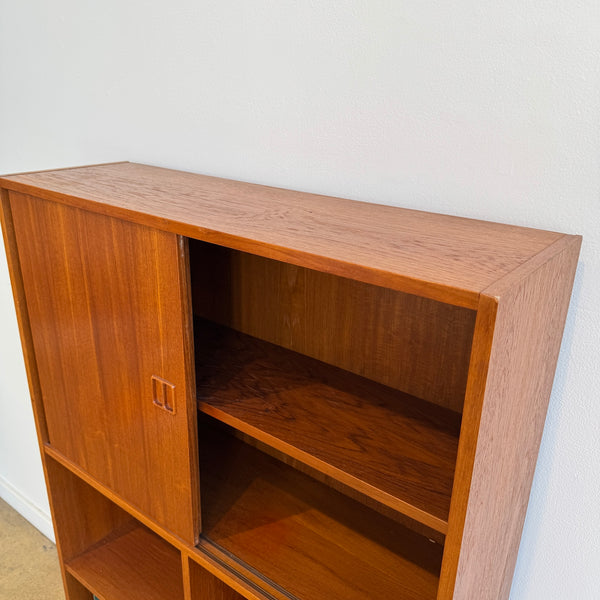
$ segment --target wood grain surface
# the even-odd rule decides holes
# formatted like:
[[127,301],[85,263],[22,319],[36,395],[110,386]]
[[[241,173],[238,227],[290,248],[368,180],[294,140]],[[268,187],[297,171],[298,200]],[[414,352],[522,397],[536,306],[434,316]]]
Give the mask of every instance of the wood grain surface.
[[[188,557],[249,600],[273,600],[274,596],[264,591],[234,569],[226,568],[223,562],[215,560],[213,554],[206,552],[204,547],[193,545],[177,536],[170,530],[150,518],[144,513],[85,472],[79,467],[49,445],[44,445],[44,463],[49,466],[52,461],[62,467],[78,482],[74,484],[79,490],[86,485],[96,491],[106,504],[114,504],[111,513],[117,507],[122,510],[120,514],[117,509],[116,514],[129,515],[181,552],[182,556]],[[87,502],[90,501],[90,509],[94,515],[98,509],[93,506],[94,502],[92,493],[79,505],[74,505],[74,512],[81,512],[83,506],[88,514]],[[101,518],[94,522],[103,523],[104,531],[100,538],[104,537],[115,528],[109,525],[113,521]],[[76,554],[80,553],[90,545],[87,541],[86,533],[82,533],[81,549]],[[70,486],[69,477],[58,479],[60,485]],[[127,517],[123,516],[123,521],[114,521],[115,527],[122,522],[127,522]],[[83,596],[81,600],[90,600],[88,596]],[[74,600],[79,600],[81,596],[73,596]],[[276,600],[290,600],[286,598]],[[68,514],[68,508],[64,514]],[[76,488],[75,493],[79,493]],[[100,511],[105,510],[100,507]]]
[[64,568],[67,561],[80,554],[114,531],[134,522],[130,515],[53,459],[44,457],[45,471],[48,484],[48,494],[53,513],[53,521],[65,588],[65,592],[67,600],[91,600],[90,592],[85,589],[78,580],[72,577]]
[[310,194],[129,163],[120,163],[0,177],[2,187],[114,216],[283,261],[457,304],[476,308],[480,292],[559,238],[561,234]]
[[475,316],[475,311],[325,273],[280,262],[202,242],[190,241],[190,262],[194,313],[242,332],[337,366],[426,400],[460,412],[463,406]]
[[197,394],[201,410],[323,472],[438,531],[446,532],[460,424],[460,416],[450,411],[320,362],[220,326],[196,319]]
[[113,531],[133,522],[133,517],[51,457],[46,457],[46,464],[48,472],[49,491],[54,509],[54,522],[63,560],[67,562],[97,543]]
[[184,600],[181,557],[178,551],[149,530],[142,526],[133,524],[123,529],[118,529],[80,555],[67,562],[66,567],[69,572],[99,598],[107,600]]
[[347,485],[333,475],[329,475],[320,470],[316,469],[284,452],[277,450],[273,445],[268,445],[238,429],[231,427],[229,432],[238,439],[300,472],[334,489],[348,497],[353,499],[367,507],[429,539],[443,545],[445,541],[446,534],[427,526],[362,492],[355,487]]
[[497,283],[482,295],[479,320],[475,333],[473,375],[468,388],[457,465],[457,473],[438,600],[503,600],[508,599],[540,443],[580,247],[581,238],[572,236],[556,244],[541,262],[532,261],[530,268]]
[[233,590],[213,575],[192,561],[189,562],[190,600],[243,600],[243,596]]
[[33,343],[30,320],[28,314],[22,275],[8,190],[0,189],[0,195],[1,205],[0,216],[7,259],[9,268],[13,295],[17,316],[21,345],[27,373],[29,389],[32,403],[39,447],[48,440],[48,434],[46,421],[42,403],[42,398]]
[[203,502],[204,536],[246,563],[296,597],[307,600],[394,598],[398,600],[424,600],[436,597],[441,547],[314,481],[232,437],[206,428],[201,428],[201,466],[204,489]]
[[[13,192],[9,194],[50,443],[85,470],[182,537],[193,542],[198,536],[199,521],[192,495],[198,493],[198,473],[190,454],[194,450],[195,402],[190,396],[190,374],[185,355],[192,350],[185,343],[185,328],[192,308],[183,305],[180,263],[183,259],[177,236]],[[174,415],[152,404],[151,375],[157,375],[177,385],[177,407]],[[157,489],[168,489],[170,494],[156,494]]]
[[[62,496],[58,496],[57,510],[55,510],[51,488],[52,479],[48,472],[47,462],[43,451],[44,445],[48,440],[48,433],[36,361],[32,335],[23,282],[8,190],[0,189],[1,208],[0,217],[16,312],[23,355],[25,363],[39,448],[42,455],[42,463],[44,475],[53,522],[55,524]],[[89,600],[89,592],[76,580],[64,570],[64,552],[61,546],[61,536],[57,534],[56,541],[59,560],[67,600]]]

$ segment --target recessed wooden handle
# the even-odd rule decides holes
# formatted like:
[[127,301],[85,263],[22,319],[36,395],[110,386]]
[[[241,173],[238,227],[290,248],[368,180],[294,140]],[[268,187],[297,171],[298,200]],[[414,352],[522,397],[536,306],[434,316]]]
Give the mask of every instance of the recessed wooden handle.
[[153,374],[151,378],[152,382],[152,387],[153,403],[157,406],[165,410],[171,414],[175,414],[175,385],[164,379]]

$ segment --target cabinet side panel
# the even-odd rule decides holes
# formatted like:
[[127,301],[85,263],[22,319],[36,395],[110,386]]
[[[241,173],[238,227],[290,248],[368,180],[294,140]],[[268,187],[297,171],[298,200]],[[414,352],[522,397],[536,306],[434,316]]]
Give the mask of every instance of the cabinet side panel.
[[[467,393],[449,526],[438,600],[503,600],[508,598],[557,360],[579,252],[580,238],[566,237],[552,257],[519,279],[511,278],[510,286],[500,282],[496,288],[487,290],[480,303],[481,322],[489,321],[488,334],[493,335],[487,372],[473,372],[473,381],[486,380],[482,403],[475,385]],[[485,353],[485,340],[481,339],[481,352]],[[481,371],[487,365],[472,366]]]
[[190,542],[196,540],[199,523],[193,495],[198,493],[197,472],[190,460],[190,446],[196,447],[188,421],[191,408],[190,386],[185,327],[191,309],[183,305],[180,239],[175,235],[13,192],[9,193],[50,445],[146,514]]
[[27,375],[38,439],[40,445],[48,440],[46,419],[41,399],[41,393],[34,351],[30,324],[25,295],[11,208],[8,190],[0,189],[1,206],[0,213],[3,234],[11,281],[23,354],[26,367]]

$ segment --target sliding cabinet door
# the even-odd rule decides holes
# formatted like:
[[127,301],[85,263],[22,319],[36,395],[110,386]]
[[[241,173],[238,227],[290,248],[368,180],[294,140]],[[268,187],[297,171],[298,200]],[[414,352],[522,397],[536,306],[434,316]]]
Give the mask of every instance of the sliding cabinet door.
[[190,330],[189,282],[186,241],[179,236],[84,210],[11,192],[10,204],[48,432],[49,446],[127,501],[186,540],[195,541],[199,530],[196,433]]

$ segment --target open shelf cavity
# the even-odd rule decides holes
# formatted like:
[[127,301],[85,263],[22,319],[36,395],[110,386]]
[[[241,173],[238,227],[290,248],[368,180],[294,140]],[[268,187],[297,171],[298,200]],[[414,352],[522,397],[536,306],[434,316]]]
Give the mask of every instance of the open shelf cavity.
[[322,600],[336,598],[347,600],[371,600],[375,598],[393,598],[397,600],[433,600],[436,596],[443,547],[389,519],[241,441],[225,426],[206,416],[200,416],[200,468],[202,483],[203,544],[214,544],[300,600]]
[[442,533],[446,533],[461,415],[295,352],[201,319],[195,320],[197,390],[198,406],[201,411],[225,423],[397,511]]
[[137,522],[133,521],[114,531],[79,555],[65,563],[65,569],[100,600],[184,600],[181,557],[178,551],[148,529]]

